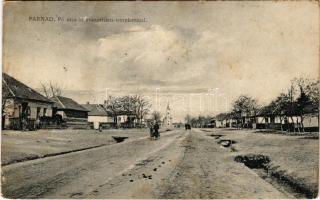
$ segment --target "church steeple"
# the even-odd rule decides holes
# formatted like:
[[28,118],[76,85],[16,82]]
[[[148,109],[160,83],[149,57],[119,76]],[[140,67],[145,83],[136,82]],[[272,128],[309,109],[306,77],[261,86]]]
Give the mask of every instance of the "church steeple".
[[164,121],[164,125],[167,126],[171,126],[172,122],[170,121],[172,120],[171,113],[170,109],[169,102],[168,102],[165,115]]

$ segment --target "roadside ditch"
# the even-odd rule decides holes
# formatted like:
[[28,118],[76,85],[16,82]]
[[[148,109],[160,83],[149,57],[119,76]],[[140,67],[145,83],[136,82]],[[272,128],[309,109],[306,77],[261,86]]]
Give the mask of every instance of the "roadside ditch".
[[[302,180],[298,178],[288,174],[286,170],[281,169],[281,167],[272,162],[271,158],[268,156],[260,154],[247,154],[245,155],[239,155],[234,158],[234,161],[242,163],[251,170],[253,171],[261,178],[272,185],[277,189],[282,192],[296,198],[306,198],[310,199],[312,198],[316,198],[318,193],[318,186],[312,186],[307,184]],[[214,137],[215,140],[219,140],[216,142],[223,147],[229,149],[233,152],[235,152],[238,150],[232,145],[238,142],[233,140],[227,139],[220,139],[226,135],[213,134],[209,134],[206,136]]]
[[244,155],[239,155],[234,158],[234,161],[242,163],[247,167],[252,170],[260,177],[280,191],[291,195],[297,198],[316,198],[317,194],[317,187],[312,187],[307,185],[297,178],[290,176],[285,170],[281,170],[280,167],[275,165],[268,156],[259,154],[248,154]]

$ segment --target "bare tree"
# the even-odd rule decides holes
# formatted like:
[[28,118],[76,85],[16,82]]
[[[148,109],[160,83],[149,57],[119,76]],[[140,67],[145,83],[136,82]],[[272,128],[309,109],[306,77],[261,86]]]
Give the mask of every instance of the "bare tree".
[[105,109],[110,111],[111,112],[113,117],[114,117],[114,121],[117,125],[117,117],[119,113],[119,112],[124,110],[123,99],[119,97],[117,97],[109,96],[107,100],[106,100],[104,105]]
[[194,117],[193,116],[190,120],[190,123],[192,127],[197,127],[198,125],[198,119]]
[[[295,78],[291,80],[291,84],[289,88],[287,93],[282,93],[274,100],[270,104],[264,108],[267,111],[264,113],[272,113],[275,115],[279,116],[281,125],[286,117],[290,118],[292,123],[294,127],[297,126],[299,132],[304,130],[303,122],[305,117],[304,114],[311,112],[317,113],[319,110],[319,80],[312,80],[304,78]],[[293,116],[300,116],[300,122],[298,120],[294,121]],[[295,131],[295,128],[292,130]],[[282,131],[282,125],[281,128]]]
[[[295,78],[291,80],[290,86],[286,92],[281,94],[277,97],[268,105],[260,109],[260,110],[264,117],[273,116],[277,116],[280,118],[281,130],[283,130],[282,123],[285,119],[291,119],[291,123],[293,123],[293,131],[296,131],[295,127],[298,127],[298,131],[304,131],[304,127],[303,122],[304,122],[305,114],[312,113],[319,113],[319,102],[320,92],[319,93],[320,81],[318,80],[314,80],[306,78]],[[243,95],[241,95],[233,104],[232,114],[234,118],[239,119],[246,114],[246,116],[254,116],[258,110],[259,106],[256,100],[250,97]],[[223,114],[216,116],[216,118],[223,118]],[[190,121],[195,122],[200,121],[192,118]],[[296,120],[294,120],[294,116],[297,116]],[[317,116],[319,122],[319,114]],[[286,121],[286,125],[288,125],[288,121]]]
[[206,122],[206,118],[203,116],[199,115],[198,118],[198,125],[201,129],[202,128],[204,127]]
[[188,113],[185,118],[185,123],[190,123],[191,117]]
[[310,99],[312,106],[312,112],[317,113],[318,122],[319,124],[319,106],[320,98],[319,100],[320,94],[319,90],[320,86],[320,81],[318,80],[313,80],[306,88],[306,92]]
[[211,121],[212,117],[210,116],[205,116],[207,117],[200,115],[196,117],[193,117],[188,114],[185,118],[186,123],[190,124],[193,127],[203,128],[207,126]]
[[302,130],[304,133],[304,127],[303,123],[305,116],[305,114],[312,112],[318,112],[319,110],[319,80],[313,80],[305,78],[296,78],[291,81],[292,85],[292,87],[295,87],[295,91],[296,89],[298,95],[295,100],[295,108],[296,114],[298,114],[301,120],[296,124],[299,124],[298,129],[300,132],[300,126]]
[[159,123],[160,121],[161,123],[161,116],[160,112],[156,111],[154,111],[153,113],[152,111],[151,117],[152,115],[152,120],[153,120]]
[[308,80],[308,83],[305,85],[304,90],[304,91],[309,98],[313,106],[314,110],[311,110],[316,113],[319,112],[319,103],[320,91],[319,93],[320,81],[318,80]]
[[130,111],[136,116],[138,124],[140,124],[142,123],[142,119],[149,113],[151,105],[142,95],[135,95],[131,96],[127,96],[127,97],[129,104],[128,106]]
[[43,94],[44,95],[48,98],[50,98],[56,96],[61,96],[62,94],[62,90],[63,90],[61,86],[57,83],[51,82],[51,81],[48,83],[41,83],[41,85],[42,91],[41,91]]
[[115,117],[115,121],[117,124],[117,117],[120,113],[128,115],[133,116],[137,119],[137,124],[141,124],[142,123],[142,119],[147,115],[150,109],[151,105],[143,96],[139,95],[129,96],[131,95],[125,95],[127,96],[117,97],[109,96],[109,97],[106,101],[105,105],[105,109],[106,109],[112,112],[114,117]]
[[[245,95],[240,95],[233,104],[233,112],[235,116],[240,116],[243,118],[244,115],[245,116],[250,116],[255,115],[257,111],[259,106],[258,106],[257,102],[258,101],[253,98]],[[242,120],[242,126],[244,122],[244,119],[243,119]]]
[[269,115],[274,115],[279,117],[281,126],[281,130],[283,130],[282,123],[284,121],[285,117],[290,116],[292,115],[292,111],[291,108],[292,108],[291,104],[292,104],[289,94],[281,93],[280,95],[267,106],[265,107],[265,111],[264,113],[266,118],[268,114]]

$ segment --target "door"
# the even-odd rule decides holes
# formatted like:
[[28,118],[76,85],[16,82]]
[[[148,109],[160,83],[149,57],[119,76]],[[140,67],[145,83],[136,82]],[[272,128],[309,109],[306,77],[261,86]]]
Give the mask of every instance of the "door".
[[94,121],[94,129],[99,129],[99,127],[100,123],[98,121]]

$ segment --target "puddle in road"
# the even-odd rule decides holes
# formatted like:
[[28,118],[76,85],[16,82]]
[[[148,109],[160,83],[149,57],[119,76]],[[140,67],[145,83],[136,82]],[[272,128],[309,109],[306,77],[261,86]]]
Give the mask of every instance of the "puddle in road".
[[224,147],[229,147],[233,144],[238,143],[236,141],[232,140],[218,140],[220,141],[216,142]]
[[118,143],[120,143],[129,138],[130,137],[118,136],[112,136],[113,139]]
[[212,134],[211,134],[207,136],[214,137],[215,139],[219,139],[225,135]]
[[155,159],[148,158],[150,159],[145,159],[141,161],[140,162],[135,164],[137,166],[143,166],[150,162],[151,162]]
[[84,194],[81,192],[76,192],[78,193],[74,193],[70,195],[70,198],[78,198]]
[[246,155],[242,155],[236,156],[234,160],[237,162],[243,163],[248,167],[252,169],[253,168],[262,168],[268,164],[269,162],[270,164],[270,158],[267,156],[259,154],[248,154]]

